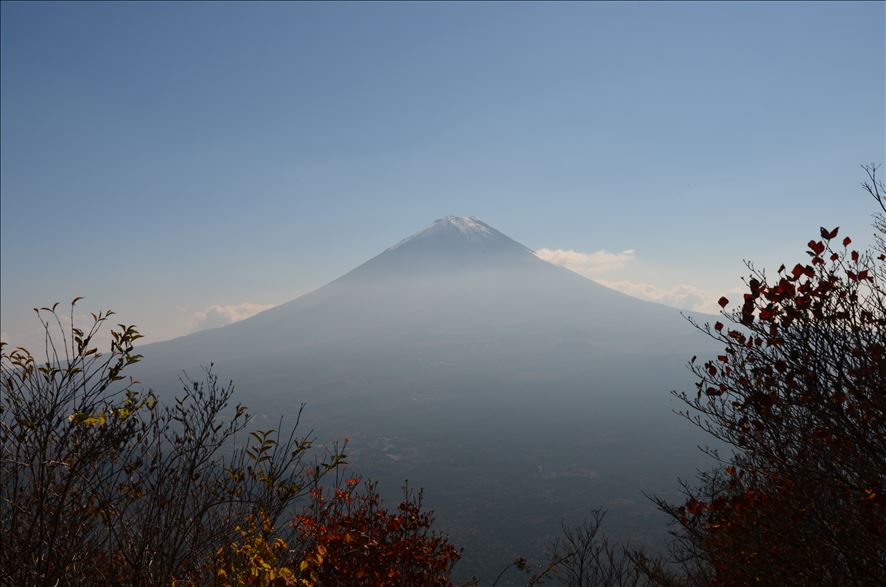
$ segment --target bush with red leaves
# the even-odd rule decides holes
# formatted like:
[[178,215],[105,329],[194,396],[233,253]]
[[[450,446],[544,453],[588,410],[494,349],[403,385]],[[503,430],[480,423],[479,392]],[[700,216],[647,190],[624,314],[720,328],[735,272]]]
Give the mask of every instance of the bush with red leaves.
[[449,543],[446,537],[430,530],[434,520],[432,513],[422,510],[422,493],[404,489],[404,498],[393,512],[384,508],[375,484],[351,478],[327,492],[318,488],[311,492],[311,502],[306,511],[295,518],[294,525],[303,546],[301,569],[303,577],[314,584],[322,585],[427,586],[448,586],[453,584],[450,575],[452,567],[460,558],[461,552]]
[[[695,395],[677,394],[690,408],[683,415],[734,450],[732,456],[719,455],[724,467],[701,477],[701,487],[685,487],[688,500],[679,506],[658,502],[678,523],[677,553],[696,581],[721,585],[772,584],[835,585],[886,584],[886,289],[886,249],[883,245],[883,215],[877,215],[878,245],[868,252],[855,250],[849,237],[841,238],[838,228],[821,228],[818,238],[808,241],[806,262],[781,267],[773,277],[752,267],[741,304],[730,311],[731,301],[722,297],[723,321],[696,326],[723,345],[723,353],[703,363],[690,362],[698,381]],[[885,212],[883,187],[871,166],[865,187]]]

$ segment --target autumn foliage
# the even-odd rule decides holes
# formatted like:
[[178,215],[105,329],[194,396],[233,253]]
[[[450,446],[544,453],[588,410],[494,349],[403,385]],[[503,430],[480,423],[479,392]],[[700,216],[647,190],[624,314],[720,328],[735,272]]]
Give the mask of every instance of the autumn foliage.
[[216,584],[275,586],[371,585],[376,586],[453,586],[449,573],[462,554],[442,535],[431,531],[434,515],[422,509],[421,493],[404,489],[404,497],[395,510],[386,510],[374,484],[351,477],[325,489],[317,485],[310,491],[310,502],[290,523],[295,533],[287,544],[267,521],[251,519],[245,528],[237,528],[240,538],[218,550],[213,565]]
[[[688,501],[678,506],[661,503],[681,527],[678,554],[697,583],[721,585],[771,584],[830,585],[881,584],[886,578],[886,290],[886,250],[860,251],[836,228],[821,228],[818,237],[807,243],[807,260],[781,268],[771,277],[751,266],[746,291],[737,307],[723,297],[724,320],[698,327],[723,345],[722,354],[700,364],[693,359],[691,368],[697,377],[696,395],[678,394],[690,407],[684,415],[733,450],[733,455],[716,454],[725,465],[701,478],[700,487],[687,488]],[[871,182],[865,185],[881,206],[883,189],[870,168]]]
[[275,535],[274,529],[266,515],[261,515],[258,520],[253,515],[244,521],[244,526],[235,528],[234,540],[228,544],[218,548],[208,567],[214,585],[254,585],[260,587],[279,587],[308,586],[313,584],[298,577],[298,572],[292,568],[290,547],[284,539]]
[[[202,381],[185,380],[182,394],[166,406],[125,376],[126,368],[140,360],[133,344],[141,337],[133,325],[112,329],[109,349],[100,353],[95,340],[112,313],[98,313],[86,331],[74,326],[74,299],[67,327],[55,307],[36,310],[46,333],[46,354],[39,359],[24,349],[0,349],[0,583],[12,585],[239,585],[307,587],[331,585],[448,586],[461,552],[433,528],[433,515],[422,507],[422,494],[408,489],[395,509],[385,508],[375,484],[344,475],[344,448],[313,453],[310,439],[281,429],[249,430],[246,407],[230,405],[234,387],[220,384],[210,368]],[[884,213],[875,217],[876,243],[872,250],[860,250],[837,228],[823,227],[806,245],[805,258],[769,274],[750,265],[745,294],[737,301],[721,297],[722,319],[695,326],[723,348],[708,360],[689,362],[696,379],[696,392],[675,394],[687,405],[683,415],[727,449],[709,450],[719,465],[684,487],[687,499],[677,504],[656,500],[675,523],[672,561],[612,547],[598,531],[603,512],[583,526],[566,526],[547,563],[533,568],[522,556],[502,571],[525,571],[531,585],[557,576],[568,585],[886,585],[886,190],[871,166],[865,187]]]
[[394,512],[384,509],[374,485],[338,481],[345,462],[343,445],[316,452],[309,437],[296,435],[298,421],[291,429],[248,430],[250,417],[245,405],[230,406],[234,386],[221,384],[210,368],[202,381],[183,380],[183,392],[166,405],[125,375],[126,368],[142,359],[133,346],[140,337],[136,327],[123,325],[111,330],[109,349],[99,352],[96,340],[112,312],[93,314],[93,325],[83,331],[74,324],[74,300],[68,317],[61,317],[56,306],[36,310],[46,333],[46,355],[39,359],[25,349],[0,349],[0,585],[331,585],[445,585],[459,552],[442,536],[430,531],[433,516],[422,510],[420,494],[409,494]]
[[311,492],[311,505],[293,521],[300,539],[306,546],[302,565],[316,584],[380,585],[403,586],[416,585],[439,586],[453,585],[450,576],[453,564],[460,558],[460,551],[450,544],[444,536],[431,531],[433,515],[422,509],[422,494],[405,488],[402,500],[392,512],[384,508],[375,485],[352,478],[327,492],[318,488]]

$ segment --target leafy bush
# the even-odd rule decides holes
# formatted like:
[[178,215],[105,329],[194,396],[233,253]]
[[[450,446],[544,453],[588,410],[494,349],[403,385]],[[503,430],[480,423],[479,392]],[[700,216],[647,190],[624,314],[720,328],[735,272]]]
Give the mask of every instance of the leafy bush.
[[[839,229],[820,228],[820,238],[807,242],[808,261],[781,267],[773,278],[751,266],[741,306],[724,314],[724,321],[697,327],[723,345],[723,353],[701,364],[690,364],[697,378],[696,395],[677,394],[690,407],[683,415],[735,451],[730,456],[713,453],[723,466],[703,476],[699,487],[684,486],[688,500],[677,506],[658,501],[679,525],[676,554],[692,583],[725,585],[766,584],[835,585],[882,584],[886,579],[886,289],[886,251],[883,244],[869,253],[853,249],[851,237],[839,238]],[[885,213],[884,188],[872,166],[865,187]],[[875,225],[883,237],[884,217],[879,216]],[[730,301],[722,297],[720,306],[729,307]]]
[[141,337],[135,327],[123,325],[111,332],[110,352],[100,353],[93,342],[112,312],[94,314],[92,327],[85,332],[73,325],[74,302],[71,308],[71,324],[67,329],[54,307],[37,310],[46,333],[46,356],[39,363],[27,349],[2,350],[2,397],[0,401],[0,465],[4,482],[0,491],[0,574],[12,584],[94,584],[103,583],[158,584],[177,578],[199,581],[204,575],[201,564],[247,516],[262,514],[277,524],[289,506],[309,489],[303,461],[310,443],[292,433],[284,438],[276,431],[255,432],[238,448],[236,441],[250,419],[243,405],[227,413],[234,387],[221,385],[210,369],[201,382],[185,381],[184,393],[169,407],[162,407],[152,393],[142,393],[124,375],[125,368],[141,360],[132,344]]
[[350,478],[327,491],[318,488],[312,489],[310,506],[295,518],[294,525],[305,547],[301,565],[318,585],[342,584],[355,585],[417,585],[438,586],[453,585],[450,576],[453,564],[460,558],[460,552],[442,535],[431,531],[434,519],[432,514],[422,509],[422,493],[404,487],[404,497],[395,510],[390,512],[383,507],[375,484]]

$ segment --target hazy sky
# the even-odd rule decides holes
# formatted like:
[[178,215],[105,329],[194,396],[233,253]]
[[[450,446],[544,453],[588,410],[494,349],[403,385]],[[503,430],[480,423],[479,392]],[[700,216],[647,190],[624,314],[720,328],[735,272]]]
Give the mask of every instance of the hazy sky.
[[248,315],[324,284],[442,215],[475,215],[545,256],[627,291],[679,305],[702,307],[737,285],[744,257],[769,267],[803,258],[803,244],[824,224],[837,225],[866,242],[872,207],[858,188],[861,162],[884,162],[884,28],[884,3],[729,3],[455,4],[2,3],[0,231],[0,330],[14,343],[34,344],[31,307],[85,295],[84,310],[112,308],[155,341]]

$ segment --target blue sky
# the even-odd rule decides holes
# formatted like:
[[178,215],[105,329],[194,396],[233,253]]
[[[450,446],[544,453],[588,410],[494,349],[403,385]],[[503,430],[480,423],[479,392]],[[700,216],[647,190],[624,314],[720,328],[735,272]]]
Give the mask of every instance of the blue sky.
[[860,242],[868,241],[871,205],[858,188],[861,162],[885,162],[884,3],[330,3],[54,3],[3,3],[0,87],[0,327],[6,340],[34,344],[31,307],[85,295],[84,309],[112,308],[157,341],[283,302],[329,281],[442,215],[475,215],[533,249],[546,249],[597,279],[670,304],[701,307],[738,285],[744,257],[770,267],[801,258],[803,245],[821,224],[840,225]]

